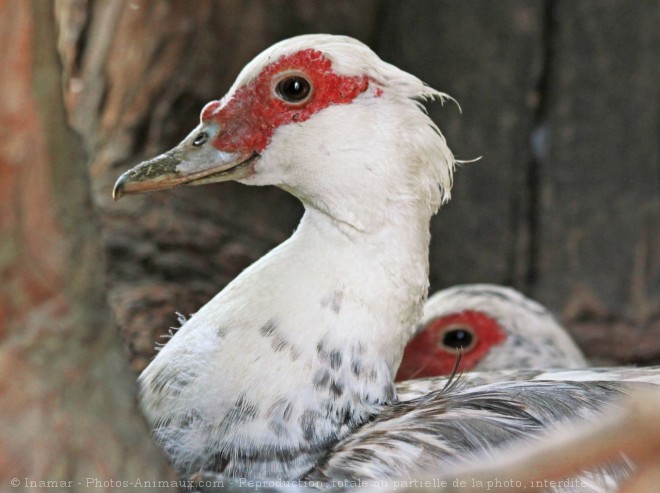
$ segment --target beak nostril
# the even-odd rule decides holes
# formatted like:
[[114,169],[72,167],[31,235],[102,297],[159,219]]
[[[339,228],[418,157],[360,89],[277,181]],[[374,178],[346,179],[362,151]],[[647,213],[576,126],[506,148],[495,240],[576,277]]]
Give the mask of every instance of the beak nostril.
[[193,142],[193,146],[198,147],[199,147],[205,144],[208,140],[208,135],[206,132],[202,132],[198,135],[197,135]]

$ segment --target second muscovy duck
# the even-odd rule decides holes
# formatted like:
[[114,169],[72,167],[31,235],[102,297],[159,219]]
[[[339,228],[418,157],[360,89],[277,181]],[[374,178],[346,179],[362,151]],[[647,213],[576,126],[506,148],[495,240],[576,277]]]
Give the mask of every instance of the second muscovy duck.
[[490,284],[469,284],[455,286],[434,293],[424,305],[422,318],[417,326],[417,333],[405,348],[403,358],[396,377],[396,381],[451,374],[456,364],[456,357],[461,354],[459,371],[478,371],[508,369],[583,368],[587,366],[586,359],[569,334],[545,307],[512,288]]
[[[140,376],[142,406],[154,429],[155,436],[182,474],[208,469],[234,476],[289,479],[324,474],[323,463],[334,476],[354,477],[363,470],[382,475],[413,474],[411,467],[445,464],[447,450],[469,455],[526,434],[535,434],[558,420],[588,414],[625,388],[625,384],[607,383],[600,385],[519,383],[466,392],[433,390],[433,382],[417,403],[399,403],[393,379],[427,293],[429,222],[441,203],[450,197],[454,159],[437,127],[427,115],[420,101],[446,97],[415,77],[383,61],[362,43],[343,36],[311,35],[288,39],[271,47],[247,65],[225,97],[204,107],[200,124],[177,147],[124,173],[115,184],[114,196],[187,185],[233,180],[249,185],[276,185],[301,199],[306,211],[294,235],[246,270],[187,321]],[[370,452],[345,446],[371,420],[376,433],[362,440]],[[405,468],[384,469],[396,440]],[[404,423],[414,440],[396,433],[398,423]],[[347,464],[343,450],[358,450]],[[450,429],[433,423],[461,423]]]

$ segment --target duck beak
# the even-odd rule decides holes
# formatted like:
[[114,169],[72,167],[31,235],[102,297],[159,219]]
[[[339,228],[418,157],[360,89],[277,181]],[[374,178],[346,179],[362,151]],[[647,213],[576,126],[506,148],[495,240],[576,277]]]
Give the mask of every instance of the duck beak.
[[245,178],[254,172],[253,165],[260,156],[255,152],[224,152],[215,148],[210,141],[198,146],[192,144],[199,138],[200,130],[194,131],[176,147],[150,160],[141,163],[122,174],[115,183],[112,194],[115,201],[125,195],[172,188],[181,185],[197,185]]

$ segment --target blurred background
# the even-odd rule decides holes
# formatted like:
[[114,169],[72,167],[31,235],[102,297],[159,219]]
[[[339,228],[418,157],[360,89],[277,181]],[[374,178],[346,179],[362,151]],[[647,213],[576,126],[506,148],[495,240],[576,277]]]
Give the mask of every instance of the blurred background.
[[134,406],[134,375],[146,365],[161,334],[178,325],[175,312],[191,314],[248,265],[289,236],[302,214],[301,205],[280,190],[251,188],[232,183],[162,192],[111,202],[113,181],[127,168],[178,143],[196,125],[204,103],[221,98],[245,63],[272,43],[297,34],[322,32],[352,35],[368,44],[383,58],[454,97],[461,105],[429,106],[457,159],[480,161],[462,166],[456,174],[452,201],[434,218],[431,251],[432,290],[470,281],[512,285],[548,306],[567,326],[589,358],[598,363],[660,364],[660,4],[656,1],[565,1],[219,0],[0,0],[0,43],[4,68],[0,76],[0,362],[4,382],[0,383],[0,478],[44,474],[67,476],[127,474],[138,471],[168,474]]

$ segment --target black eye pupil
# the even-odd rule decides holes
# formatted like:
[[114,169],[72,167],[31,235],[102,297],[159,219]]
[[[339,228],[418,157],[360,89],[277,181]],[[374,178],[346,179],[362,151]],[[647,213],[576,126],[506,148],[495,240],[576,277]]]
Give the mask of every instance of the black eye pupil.
[[455,349],[469,347],[473,340],[473,335],[468,331],[464,329],[454,329],[446,332],[443,336],[442,344],[446,347],[454,348]]
[[300,76],[291,76],[285,78],[278,83],[276,90],[280,97],[286,101],[291,102],[301,102],[309,95],[311,88],[310,83],[304,78]]
[[208,139],[208,135],[206,132],[202,132],[194,139],[193,144],[195,146],[200,146],[204,144]]

